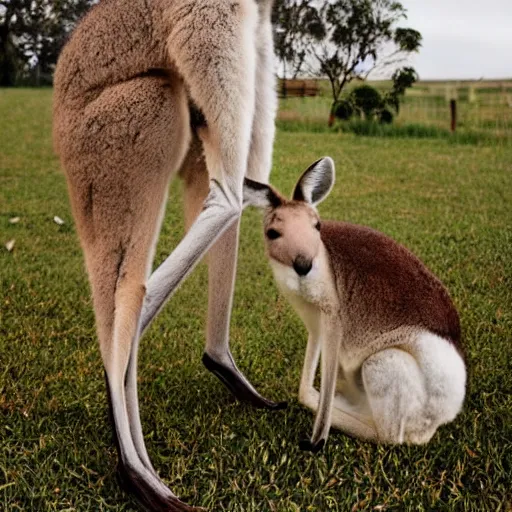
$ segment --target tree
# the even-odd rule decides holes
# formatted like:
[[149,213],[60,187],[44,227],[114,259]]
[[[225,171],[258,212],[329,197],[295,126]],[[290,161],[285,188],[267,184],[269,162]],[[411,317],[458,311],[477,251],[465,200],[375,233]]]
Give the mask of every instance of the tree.
[[19,59],[19,55],[17,49],[12,40],[12,25],[16,23],[16,19],[14,7],[11,2],[7,1],[0,1],[0,86],[5,86],[14,85]]
[[401,3],[391,0],[277,0],[275,11],[293,14],[299,12],[295,19],[278,24],[278,29],[287,34],[278,41],[284,47],[280,50],[284,57],[292,62],[297,56],[290,47],[297,36],[305,48],[300,51],[305,54],[300,60],[301,68],[313,74],[328,77],[331,86],[332,102],[329,124],[334,121],[333,111],[344,89],[354,78],[366,78],[373,69],[392,66],[396,67],[404,58],[406,54],[417,51],[421,45],[421,35],[418,31],[408,28],[396,27],[397,23],[406,17],[406,11]]
[[297,74],[303,69],[306,56],[311,39],[318,41],[325,37],[324,29],[317,16],[316,10],[305,0],[276,0],[273,7],[272,20],[274,31],[274,42],[275,52],[281,64],[283,78],[296,78]]
[[384,101],[395,109],[398,114],[399,111],[401,98],[405,95],[406,89],[410,87],[418,80],[418,76],[413,67],[404,67],[393,72],[392,79],[393,85],[391,90],[386,93]]
[[78,20],[94,2],[94,0],[0,0],[0,85],[14,85],[17,77],[32,64],[36,67],[38,73],[51,75],[60,50],[72,29]]

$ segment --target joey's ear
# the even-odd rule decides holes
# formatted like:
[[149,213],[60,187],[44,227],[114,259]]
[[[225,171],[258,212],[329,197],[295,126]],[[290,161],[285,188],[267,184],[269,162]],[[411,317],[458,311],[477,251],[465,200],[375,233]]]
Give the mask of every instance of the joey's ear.
[[316,205],[325,199],[333,187],[335,179],[335,169],[333,160],[329,157],[325,157],[313,163],[301,176],[296,185],[292,196],[293,200],[304,201]]
[[273,188],[266,184],[254,181],[246,177],[244,181],[243,198],[244,205],[252,205],[261,208],[276,208],[282,204],[283,199]]

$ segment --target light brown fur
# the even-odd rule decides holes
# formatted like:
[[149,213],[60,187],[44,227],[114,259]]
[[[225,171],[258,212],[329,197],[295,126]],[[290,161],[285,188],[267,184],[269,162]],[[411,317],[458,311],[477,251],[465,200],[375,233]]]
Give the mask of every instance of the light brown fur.
[[[81,21],[60,56],[55,75],[54,106],[54,144],[65,171],[73,213],[91,284],[99,343],[104,364],[123,478],[144,506],[152,510],[191,510],[160,482],[145,449],[139,417],[137,391],[137,354],[140,336],[169,297],[208,249],[210,305],[204,364],[222,378],[238,397],[262,407],[276,406],[258,394],[238,370],[229,351],[229,323],[237,254],[239,217],[242,210],[242,189],[244,175],[266,182],[270,173],[276,104],[273,73],[273,52],[270,20],[271,0],[103,0]],[[188,235],[158,270],[151,274],[153,256],[168,193],[169,181],[179,172],[185,183],[185,213]]]

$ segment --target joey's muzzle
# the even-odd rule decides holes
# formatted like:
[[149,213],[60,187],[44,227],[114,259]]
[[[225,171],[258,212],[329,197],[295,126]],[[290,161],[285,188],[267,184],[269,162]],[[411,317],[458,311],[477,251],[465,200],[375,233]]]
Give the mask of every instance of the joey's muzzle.
[[306,276],[312,268],[312,260],[299,254],[295,259],[293,263],[293,267],[296,272],[299,276]]

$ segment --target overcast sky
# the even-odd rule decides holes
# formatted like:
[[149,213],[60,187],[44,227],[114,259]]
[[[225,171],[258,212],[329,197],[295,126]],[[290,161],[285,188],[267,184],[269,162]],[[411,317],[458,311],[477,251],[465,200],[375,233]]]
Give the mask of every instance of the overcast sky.
[[423,36],[422,49],[409,60],[419,73],[421,79],[452,78],[450,79],[512,78],[512,0],[401,0],[408,13],[408,19],[402,25],[418,30]]

